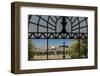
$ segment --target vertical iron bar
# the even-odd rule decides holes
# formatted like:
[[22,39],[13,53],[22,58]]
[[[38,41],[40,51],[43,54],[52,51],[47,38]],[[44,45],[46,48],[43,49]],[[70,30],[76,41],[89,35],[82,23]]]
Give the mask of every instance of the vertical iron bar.
[[39,24],[41,16],[39,16],[37,27],[37,38],[39,35],[38,36],[39,29]]
[[[87,27],[86,27],[87,28],[87,38],[86,39],[87,40],[87,47],[88,47],[88,18],[85,21],[86,22],[86,25]],[[87,52],[86,58],[88,57],[88,51]],[[87,49],[88,50],[88,49]]]
[[70,19],[71,27],[71,38],[72,36],[72,21]]
[[[33,15],[29,15],[28,18],[28,36],[29,34],[29,28],[30,20],[32,16]],[[31,33],[30,36],[27,37],[31,37]]]
[[65,42],[63,42],[63,59],[65,59]]
[[57,29],[57,21],[58,21],[56,17],[55,29],[55,37],[56,39]]
[[47,61],[48,59],[48,37],[47,39]]
[[29,15],[28,18],[28,28],[29,30],[29,26],[30,20],[32,16],[33,15]]
[[48,59],[48,23],[50,16],[48,16],[47,25],[47,61]]
[[[80,53],[81,55],[80,48],[80,37],[78,40],[78,57],[81,58],[81,56]],[[78,28],[79,26],[79,36],[80,34],[80,27],[79,18],[77,18],[79,24]]]

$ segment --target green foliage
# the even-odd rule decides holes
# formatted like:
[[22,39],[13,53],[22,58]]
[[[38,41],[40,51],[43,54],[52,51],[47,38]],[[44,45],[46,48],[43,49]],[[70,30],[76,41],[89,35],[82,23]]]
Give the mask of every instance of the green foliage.
[[28,51],[28,58],[29,60],[34,57],[34,52],[32,51]]
[[32,42],[33,41],[29,39],[28,42],[28,49],[31,50],[33,46]]
[[80,40],[80,51],[81,57],[87,57],[88,52],[87,43],[87,39],[84,39]]
[[[73,58],[78,58],[79,56],[79,44],[78,40],[73,40],[72,45],[70,45],[67,52],[70,57]],[[80,41],[80,57],[87,57],[88,52],[87,49],[88,51],[87,46],[87,39],[83,39],[81,40]]]
[[71,58],[77,58],[78,56],[78,41],[77,40],[73,40],[73,43],[72,44],[69,48],[68,52],[67,52]]
[[33,50],[35,47],[35,45],[33,44],[31,39],[29,39],[28,42],[28,58],[29,60],[34,57],[35,54]]

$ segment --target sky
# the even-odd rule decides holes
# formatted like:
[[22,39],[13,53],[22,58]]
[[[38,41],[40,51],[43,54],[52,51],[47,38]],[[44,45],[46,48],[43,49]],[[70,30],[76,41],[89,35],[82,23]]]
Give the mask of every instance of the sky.
[[[62,46],[63,44],[64,41],[65,43],[65,45],[68,46],[73,42],[73,39],[48,39],[48,46]],[[47,39],[32,39],[33,44],[38,47],[40,47],[47,46]]]

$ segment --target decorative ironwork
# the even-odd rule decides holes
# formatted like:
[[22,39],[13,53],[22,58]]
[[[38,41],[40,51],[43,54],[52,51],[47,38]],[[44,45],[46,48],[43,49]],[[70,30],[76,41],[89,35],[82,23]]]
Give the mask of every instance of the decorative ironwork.
[[[78,43],[79,43],[78,47],[79,49],[78,53],[79,57],[77,58],[81,58],[80,53],[80,39],[88,39],[88,18],[86,17],[82,17],[66,16],[54,16],[38,15],[29,15],[28,18],[28,39],[47,39],[47,60],[48,58],[48,47],[49,49],[48,43],[48,39],[78,39]],[[65,59],[65,46],[66,48],[65,42],[63,42],[63,59]]]
[[[87,19],[89,18],[85,17],[66,17],[62,16],[64,17],[60,16],[42,16],[44,17],[37,15],[36,18],[37,16],[37,21],[36,21],[34,16],[30,15],[29,16],[29,20],[28,24],[30,32],[29,30],[28,34],[28,38],[32,39],[33,37],[33,39],[36,38],[45,38],[43,39],[48,38],[63,38],[67,39],[65,38],[72,39],[76,38],[80,39],[84,39],[83,38],[87,39],[88,35],[87,37],[88,26],[87,28],[88,23],[87,25]],[[57,22],[58,22],[60,23],[58,25]],[[33,30],[32,28],[33,25]],[[62,21],[60,22],[58,21]],[[58,31],[57,29],[58,27]],[[35,32],[34,30],[35,28]],[[37,22],[34,22],[35,21]]]

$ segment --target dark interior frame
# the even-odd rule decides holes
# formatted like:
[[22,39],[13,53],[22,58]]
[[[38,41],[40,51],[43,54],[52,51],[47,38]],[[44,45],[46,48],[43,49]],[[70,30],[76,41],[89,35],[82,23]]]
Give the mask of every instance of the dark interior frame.
[[[69,5],[53,4],[38,3],[34,3],[20,2],[15,2],[11,3],[11,72],[16,74],[31,73],[35,73],[46,72],[50,72],[63,71],[67,71],[80,70],[93,69],[97,69],[97,32],[98,34],[97,29],[97,7],[91,6],[85,6]],[[93,29],[95,30],[94,33],[95,33],[94,40],[95,44],[94,45],[95,48],[94,49],[95,52],[94,53],[95,56],[93,57],[95,57],[94,64],[93,66],[89,65],[91,66],[84,66],[76,67],[78,66],[73,67],[69,67],[55,68],[48,68],[38,69],[34,69],[20,70],[20,7],[23,7],[21,6],[30,7],[37,7],[50,8],[54,8],[67,9],[71,9],[86,10],[90,11],[93,10],[95,12],[94,17],[95,15],[94,19],[95,23],[94,24],[95,28]]]

